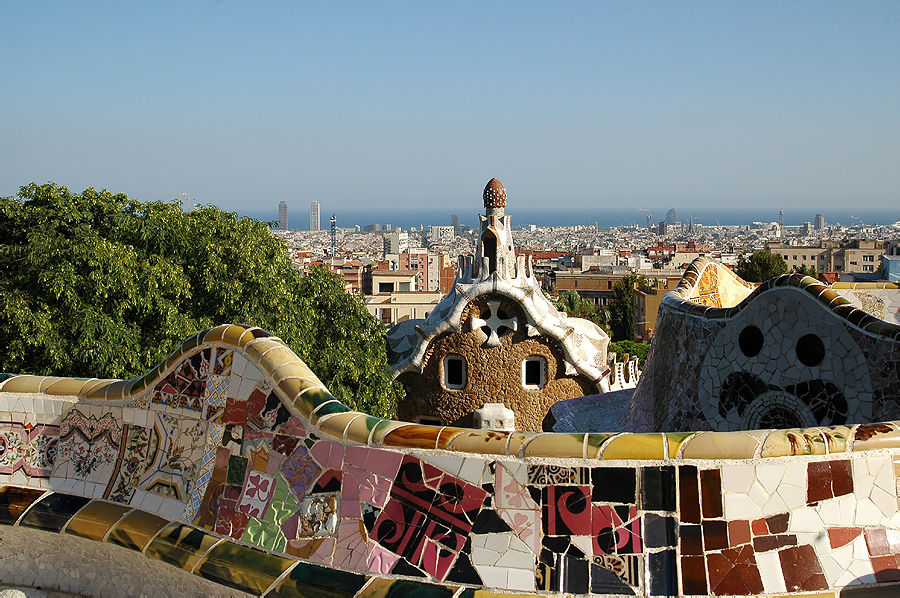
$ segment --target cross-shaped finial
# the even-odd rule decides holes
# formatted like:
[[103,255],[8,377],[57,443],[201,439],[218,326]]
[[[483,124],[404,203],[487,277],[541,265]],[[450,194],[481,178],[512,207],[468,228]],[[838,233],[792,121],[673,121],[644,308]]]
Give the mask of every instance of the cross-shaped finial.
[[487,340],[484,344],[488,347],[496,347],[500,345],[499,332],[502,327],[512,331],[517,330],[517,322],[516,318],[502,318],[500,315],[500,301],[488,301],[487,303],[490,313],[489,317],[485,320],[481,318],[473,316],[470,321],[471,330],[487,327],[489,331]]

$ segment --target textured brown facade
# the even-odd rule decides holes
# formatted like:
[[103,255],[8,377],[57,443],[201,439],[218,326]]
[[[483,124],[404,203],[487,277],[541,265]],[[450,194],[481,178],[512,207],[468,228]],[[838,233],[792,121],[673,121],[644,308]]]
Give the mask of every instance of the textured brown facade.
[[[446,333],[434,339],[427,349],[422,373],[407,372],[397,377],[408,393],[398,407],[398,419],[412,422],[421,417],[439,419],[444,423],[469,427],[473,425],[472,413],[486,402],[501,402],[515,413],[516,430],[540,431],[543,419],[552,404],[558,401],[598,392],[596,385],[582,375],[566,375],[563,353],[557,342],[546,336],[528,337],[527,332],[527,317],[516,302],[500,295],[482,295],[466,307],[462,317],[463,331],[458,333]],[[481,329],[470,330],[472,317],[486,319],[490,311],[489,302],[499,302],[504,316],[515,319],[517,323],[515,332],[508,326],[500,337],[500,347],[485,347],[487,336]],[[466,363],[466,384],[464,389],[446,389],[443,383],[443,359],[450,354],[462,356]],[[545,361],[545,385],[539,389],[526,389],[523,385],[522,363],[527,357],[541,356]]]

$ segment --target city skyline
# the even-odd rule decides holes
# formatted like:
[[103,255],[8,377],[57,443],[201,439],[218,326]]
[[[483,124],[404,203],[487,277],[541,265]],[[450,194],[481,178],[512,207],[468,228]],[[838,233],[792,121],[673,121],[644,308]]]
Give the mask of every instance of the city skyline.
[[315,201],[340,214],[348,209],[420,206],[468,214],[479,200],[471,191],[493,176],[504,182],[516,207],[535,210],[550,202],[572,208],[679,205],[702,209],[728,204],[827,213],[851,205],[874,210],[900,205],[900,114],[896,109],[900,78],[896,31],[900,29],[900,5],[891,2],[831,3],[518,5],[493,2],[484,6],[368,4],[243,6],[228,3],[133,5],[4,4],[0,10],[5,25],[0,72],[7,86],[0,132],[0,196],[13,195],[21,184],[53,181],[78,192],[91,185],[145,200],[168,200],[186,188],[195,202],[242,212],[278,197],[298,205]]

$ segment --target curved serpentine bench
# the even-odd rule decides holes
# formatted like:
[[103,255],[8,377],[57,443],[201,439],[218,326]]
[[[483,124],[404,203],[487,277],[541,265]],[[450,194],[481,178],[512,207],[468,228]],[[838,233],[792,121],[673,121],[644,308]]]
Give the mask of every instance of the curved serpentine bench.
[[9,539],[94,545],[128,560],[140,553],[164,595],[189,574],[215,583],[208,588],[273,596],[451,596],[612,594],[657,595],[783,595],[802,591],[833,597],[849,588],[873,592],[899,579],[900,539],[896,470],[900,455],[900,427],[893,423],[739,432],[553,434],[493,431],[429,426],[385,420],[354,412],[335,399],[297,356],[278,339],[257,328],[224,324],[191,337],[163,363],[140,379],[125,381],[5,375],[0,385],[0,524],[0,553],[0,583],[49,587],[99,595],[128,594],[129,578],[103,580],[103,571],[65,579],[19,557]]

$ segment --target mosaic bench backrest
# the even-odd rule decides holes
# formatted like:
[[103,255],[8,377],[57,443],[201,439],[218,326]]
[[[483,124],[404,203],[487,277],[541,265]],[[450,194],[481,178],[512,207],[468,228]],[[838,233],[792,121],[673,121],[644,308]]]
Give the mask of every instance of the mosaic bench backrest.
[[119,381],[10,376],[0,382],[0,523],[98,541],[138,552],[234,589],[273,596],[483,596],[517,594],[752,595],[815,591],[826,597],[845,587],[869,588],[899,580],[900,537],[897,486],[900,457],[900,428],[894,423],[748,432],[545,434],[434,427],[384,420],[351,411],[335,400],[291,350],[262,330],[226,324],[197,334],[152,372],[137,380]]
[[[702,257],[691,264],[677,288],[663,297],[650,354],[629,408],[626,429],[638,431],[665,430],[731,430],[839,425],[900,419],[900,327],[857,308],[835,290],[810,277],[783,274],[752,289],[722,265]],[[746,291],[746,296],[736,302],[720,303],[723,296],[738,297]],[[739,291],[724,292],[729,284]]]

